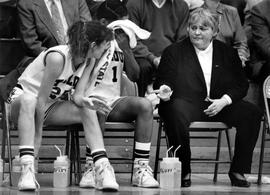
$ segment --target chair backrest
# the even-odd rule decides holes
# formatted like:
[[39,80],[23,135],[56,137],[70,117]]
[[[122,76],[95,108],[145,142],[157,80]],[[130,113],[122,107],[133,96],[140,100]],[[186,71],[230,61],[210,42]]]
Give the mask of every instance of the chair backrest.
[[[269,107],[270,95],[270,76],[268,76],[265,80],[263,84],[263,95],[265,107],[265,109],[268,125],[270,121]],[[270,133],[269,131],[268,129],[268,133]]]
[[1,38],[0,41],[0,73],[1,75],[5,75],[15,68],[18,64],[23,58],[25,56],[25,52],[20,39],[7,39]]

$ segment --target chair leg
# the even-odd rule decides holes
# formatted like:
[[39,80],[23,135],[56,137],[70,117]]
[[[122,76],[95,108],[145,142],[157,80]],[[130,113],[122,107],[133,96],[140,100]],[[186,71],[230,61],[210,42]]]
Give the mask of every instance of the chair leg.
[[[10,186],[11,184],[11,178],[12,162],[11,146],[10,133],[9,116],[9,111],[8,104],[4,102],[2,105],[3,105],[3,108],[4,126],[3,128],[6,136],[6,140],[4,142],[4,147],[7,141],[7,150],[8,156],[9,170]],[[2,149],[2,153],[4,150],[4,157],[5,155],[5,146],[3,151],[3,147]]]
[[73,138],[73,151],[72,149],[73,156],[72,160],[74,169],[73,172],[74,178],[74,182],[76,186],[77,184],[77,174],[78,168],[76,160],[77,162],[77,147],[76,132],[75,133],[74,129],[71,130],[73,134],[72,140]]
[[7,132],[7,139],[8,153],[9,168],[9,172],[10,184],[11,186],[11,177],[12,163],[12,159],[11,146],[10,133],[8,129]]
[[263,126],[262,136],[261,143],[260,157],[259,164],[258,177],[257,184],[260,185],[261,185],[262,181],[261,180],[262,176],[263,162],[264,156],[265,140],[266,133],[267,127],[266,121],[264,121]]
[[157,137],[156,152],[155,158],[154,173],[154,178],[157,179],[158,165],[159,161],[160,147],[161,137],[162,129],[162,125],[163,125],[161,120],[159,120],[158,134]]
[[[3,126],[2,135],[2,146],[1,150],[2,149],[1,153],[1,157],[2,157],[4,164],[3,162],[3,167],[6,167],[4,166],[5,164],[6,159],[5,156],[6,142],[7,138],[6,140],[7,136],[7,132],[6,134],[7,131],[4,118],[2,116],[2,128]],[[4,179],[4,175],[3,173],[3,178],[1,179]],[[3,107],[2,108],[3,110]],[[4,169],[3,170],[4,172]]]
[[219,165],[220,149],[220,144],[221,146],[220,142],[221,144],[222,131],[219,131],[218,134],[217,151],[216,149],[216,160],[215,165],[214,176],[213,180],[215,184],[217,180],[218,167]]
[[80,181],[81,177],[81,168],[80,153],[79,135],[79,129],[76,129],[75,132],[75,143],[76,141],[75,145],[76,149],[75,151],[76,159],[77,163],[76,161],[76,168],[77,166],[75,173],[75,184],[78,185]]
[[132,160],[131,164],[132,162],[131,170],[131,175],[130,182],[132,185],[133,172],[134,166],[134,162],[135,156],[134,158],[135,145],[136,139],[135,141],[136,134],[135,136],[135,132],[134,130],[134,134],[133,147]]
[[228,130],[225,130],[225,132],[227,140],[227,144],[228,148],[229,156],[230,161],[232,161],[232,153],[231,144],[229,132]]
[[70,160],[70,141],[71,135],[69,130],[67,130],[66,135],[66,142],[65,151],[65,155],[67,155]]
[[68,140],[69,144],[68,142],[69,145],[68,150],[68,156],[70,160],[70,186],[72,183],[72,176],[73,172],[74,152],[73,153],[74,149],[73,151],[74,143],[73,136],[74,136],[72,131],[70,129],[68,130],[67,131],[67,136],[69,137]]

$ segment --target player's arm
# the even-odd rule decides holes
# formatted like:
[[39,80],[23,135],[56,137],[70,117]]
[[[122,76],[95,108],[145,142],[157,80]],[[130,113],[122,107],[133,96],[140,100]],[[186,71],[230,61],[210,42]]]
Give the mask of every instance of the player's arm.
[[89,63],[84,70],[84,71],[75,89],[75,91],[73,95],[73,100],[77,106],[83,106],[83,97],[87,96],[86,95],[85,92],[89,84],[90,76],[92,71],[93,71],[96,60],[95,58],[91,58]]
[[93,97],[88,97],[88,94],[85,94],[85,92],[89,86],[90,84],[90,76],[92,71],[93,71],[96,61],[93,57],[90,61],[90,62],[85,69],[76,87],[75,91],[73,95],[73,100],[77,106],[86,107],[92,110],[96,110],[104,114],[110,112],[111,108],[106,103],[106,102],[101,99]]
[[37,131],[42,132],[42,129],[44,121],[44,115],[46,110],[45,106],[49,99],[49,96],[52,90],[55,81],[59,76],[61,73],[64,66],[64,60],[63,55],[57,52],[51,52],[46,55],[44,60],[45,66],[44,74],[38,95],[36,109],[36,127]]

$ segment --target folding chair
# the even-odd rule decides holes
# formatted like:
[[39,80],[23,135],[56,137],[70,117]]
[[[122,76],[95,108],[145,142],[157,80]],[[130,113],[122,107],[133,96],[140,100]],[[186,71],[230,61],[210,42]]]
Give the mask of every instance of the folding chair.
[[[52,125],[44,127],[43,131],[47,131],[51,132],[58,131],[67,131],[66,136],[54,136],[53,134],[49,136],[43,136],[43,140],[45,138],[52,137],[56,139],[63,138],[66,140],[66,148],[65,150],[71,162],[71,169],[70,180],[72,184],[72,175],[74,171],[74,174],[75,184],[79,184],[80,174],[80,169],[79,167],[81,166],[80,162],[79,157],[76,152],[80,150],[79,149],[78,133],[82,127],[82,125],[78,124],[73,124],[75,125],[58,126]],[[10,184],[11,186],[11,178],[12,162],[11,139],[11,137],[15,137],[10,135],[11,131],[17,131],[17,127],[9,120],[9,106],[6,102],[2,101],[1,100],[2,114],[3,112],[2,123],[3,130],[2,143],[2,157],[4,161],[4,162],[9,164],[9,168]],[[50,158],[42,157],[38,160],[43,163],[48,162],[52,163],[55,158],[54,157]],[[6,146],[7,148],[7,159],[6,156]]]
[[265,80],[263,84],[263,95],[265,107],[265,113],[263,122],[263,126],[261,142],[260,156],[259,165],[258,175],[258,179],[257,181],[258,185],[261,185],[262,181],[262,175],[263,167],[263,163],[270,163],[269,159],[268,161],[264,160],[264,156],[265,144],[266,141],[270,141],[270,135],[269,124],[270,118],[269,109],[270,91],[270,76],[268,76]]
[[[20,39],[14,38],[10,39],[4,38],[0,38],[0,81],[1,83],[1,79],[5,77],[11,70],[13,70],[22,59],[25,54],[23,47],[22,47]],[[5,156],[5,147],[6,141],[8,145],[10,145],[10,141],[9,137],[10,137],[9,131],[6,131],[6,129],[10,129],[9,124],[7,121],[9,113],[7,113],[7,106],[4,102],[2,98],[0,97],[1,119],[2,130],[3,128],[2,135],[2,149],[1,158],[3,159],[4,165],[6,161]],[[9,146],[7,151],[9,157],[11,154],[11,147],[10,149]],[[11,164],[9,164],[9,174],[11,170]]]
[[[222,122],[211,122],[195,121],[190,124],[189,128],[190,132],[216,132],[219,134],[216,136],[190,136],[190,139],[217,139],[216,154],[215,158],[213,159],[192,159],[191,163],[192,162],[205,163],[214,163],[215,165],[213,181],[215,182],[217,181],[218,167],[219,163],[230,163],[232,159],[232,154],[230,138],[228,130],[231,128],[224,123]],[[160,148],[160,144],[162,136],[162,130],[164,130],[164,123],[160,117],[159,120],[159,124],[157,141],[157,145],[155,161],[154,172],[154,177],[157,178],[158,167]],[[221,143],[222,131],[225,131],[226,136],[227,140],[229,156],[229,161],[224,161],[220,160],[220,151]],[[167,149],[169,145],[167,136],[165,135],[166,141],[167,145]]]

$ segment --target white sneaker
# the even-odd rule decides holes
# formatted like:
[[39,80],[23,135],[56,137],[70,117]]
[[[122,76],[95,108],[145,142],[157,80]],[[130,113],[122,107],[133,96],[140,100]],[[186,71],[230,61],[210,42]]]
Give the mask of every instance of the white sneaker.
[[132,179],[132,185],[140,187],[151,188],[155,188],[159,187],[159,185],[158,181],[155,180],[152,173],[153,172],[149,165],[148,166],[148,161],[138,160],[140,161],[134,162],[133,176]]
[[108,161],[105,161],[100,163],[100,165],[96,166],[95,167],[95,185],[96,189],[100,190],[109,191],[118,191],[119,187],[118,183],[116,181],[113,167],[112,167]]
[[94,188],[95,186],[95,179],[94,166],[93,162],[91,163],[86,163],[85,166],[85,170],[80,182],[79,185],[82,188]]
[[18,188],[20,191],[27,190],[35,190],[40,188],[40,187],[35,177],[34,164],[34,157],[28,157],[21,159],[21,164],[22,168],[21,171],[21,175],[18,184]]

